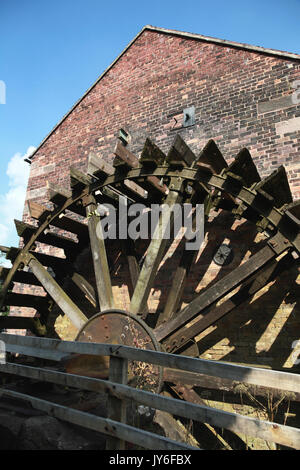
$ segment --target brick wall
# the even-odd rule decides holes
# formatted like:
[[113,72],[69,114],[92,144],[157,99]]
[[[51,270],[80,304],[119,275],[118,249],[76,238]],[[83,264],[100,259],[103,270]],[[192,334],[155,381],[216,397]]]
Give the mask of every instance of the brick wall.
[[[42,145],[33,159],[26,199],[44,203],[47,199],[46,182],[52,181],[61,186],[69,186],[69,165],[75,165],[84,172],[90,151],[98,152],[107,162],[112,162],[112,153],[120,128],[126,129],[130,137],[130,149],[138,156],[142,150],[145,138],[149,137],[166,152],[178,132],[197,155],[210,138],[214,139],[229,163],[244,145],[250,150],[262,178],[268,175],[281,164],[285,166],[295,199],[300,198],[300,106],[293,102],[294,82],[300,79],[300,62],[246,50],[145,30],[115,64],[90,91]],[[203,357],[262,364],[274,367],[291,367],[291,343],[299,337],[299,313],[295,304],[297,293],[297,271],[290,272],[261,291],[257,298],[241,306],[233,313],[201,335],[200,353]],[[238,265],[257,250],[259,237],[247,222],[233,222],[229,216],[220,215],[211,219],[211,232],[203,247],[196,266],[190,276],[185,301],[189,301],[193,294],[226,274],[227,268],[219,269],[212,261],[212,254],[217,244],[227,239],[233,244],[235,255],[234,263]],[[170,257],[158,279],[151,297],[151,308],[157,308],[164,286],[171,282],[169,274],[174,258]],[[195,124],[190,127],[181,127],[183,109],[195,106]],[[119,273],[119,282],[114,288],[121,309],[126,307],[125,295],[122,289],[122,274]],[[24,219],[29,220],[28,212],[25,204]]]

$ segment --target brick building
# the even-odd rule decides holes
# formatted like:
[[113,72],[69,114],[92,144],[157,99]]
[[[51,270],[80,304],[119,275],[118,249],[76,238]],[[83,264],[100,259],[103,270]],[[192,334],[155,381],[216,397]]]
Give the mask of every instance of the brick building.
[[[147,136],[166,153],[176,134],[180,135],[197,155],[209,139],[214,139],[229,164],[243,147],[248,147],[262,179],[281,165],[285,167],[294,199],[300,199],[300,93],[300,59],[299,55],[181,32],[146,26],[41,143],[30,159],[31,169],[24,212],[24,221],[30,221],[27,201],[47,203],[47,181],[69,188],[69,166],[74,165],[85,173],[89,154],[93,151],[108,163],[112,162],[114,147],[121,128],[129,134],[129,149],[139,157]],[[199,351],[200,357],[263,365],[276,368],[295,367],[291,357],[293,342],[299,339],[299,314],[296,303],[299,294],[296,270],[292,269],[260,291],[256,296],[200,335]],[[211,229],[202,252],[201,260],[191,272],[184,301],[188,303],[196,292],[222,276],[230,269],[240,264],[258,249],[260,236],[250,224],[220,214],[210,218]],[[225,240],[229,240],[234,250],[234,259],[230,267],[221,269],[212,261],[213,250]],[[172,268],[172,259],[161,272],[150,301],[153,312],[159,305],[161,286],[171,282],[168,272]],[[119,302],[118,308],[127,309],[120,281],[115,287]],[[186,112],[190,117],[190,121],[185,121]]]

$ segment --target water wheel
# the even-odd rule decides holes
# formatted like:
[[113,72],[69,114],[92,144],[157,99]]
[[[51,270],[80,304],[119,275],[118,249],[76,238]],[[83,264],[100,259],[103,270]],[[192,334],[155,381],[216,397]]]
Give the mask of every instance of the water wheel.
[[[95,342],[104,342],[165,351],[177,354],[199,356],[197,337],[259,291],[273,279],[296,263],[300,250],[300,202],[293,202],[285,170],[282,166],[262,181],[248,150],[243,148],[229,166],[214,141],[210,140],[197,157],[178,135],[166,155],[147,138],[139,159],[118,140],[113,167],[95,155],[90,155],[87,174],[71,167],[70,174],[71,190],[59,188],[49,183],[49,207],[29,202],[31,217],[37,220],[36,226],[16,221],[17,232],[23,240],[23,248],[2,248],[12,265],[11,269],[1,268],[2,289],[1,306],[33,307],[36,312],[34,317],[12,316],[0,317],[0,328],[29,329],[33,334]],[[198,217],[204,217],[194,237],[203,229],[213,247],[213,261],[222,272],[197,293],[187,281],[192,274],[199,282],[205,271],[201,271],[201,247],[187,249],[186,241],[176,233],[173,208],[188,205],[194,228]],[[163,393],[167,390],[184,399],[202,402],[192,386],[200,383],[194,374],[156,368],[144,367],[138,362],[131,365],[130,378],[132,385]],[[224,242],[215,247],[211,214],[216,214],[222,218],[218,229],[223,229],[226,221],[246,220],[261,237],[256,247],[242,263],[234,260],[230,243]],[[149,221],[154,207],[163,204],[170,209],[160,213],[153,228],[138,227],[148,234],[142,239],[128,236],[127,229],[137,203],[144,206],[143,221]],[[108,363],[77,357],[65,366],[69,371],[99,377],[107,377]],[[114,212],[117,218],[111,223],[110,230],[116,230],[116,236],[105,238],[102,220]],[[13,289],[13,285],[40,289],[38,295]],[[167,228],[172,228],[172,240],[165,236]],[[195,210],[199,206],[205,209],[200,213]],[[127,208],[122,216],[120,207]]]

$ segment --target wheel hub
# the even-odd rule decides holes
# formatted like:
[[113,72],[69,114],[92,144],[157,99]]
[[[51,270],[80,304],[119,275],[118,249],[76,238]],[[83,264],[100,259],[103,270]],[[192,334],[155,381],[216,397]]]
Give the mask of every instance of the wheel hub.
[[[142,319],[135,315],[122,310],[113,309],[99,313],[90,318],[79,332],[75,341],[98,343],[115,344],[157,351],[159,351],[160,347],[151,330]],[[162,367],[137,361],[130,361],[128,369],[128,383],[132,386],[154,392],[159,392],[162,380]],[[69,360],[66,366],[67,371],[74,374],[86,375],[99,378],[108,378],[109,372],[109,357],[103,357],[87,355],[80,355]]]

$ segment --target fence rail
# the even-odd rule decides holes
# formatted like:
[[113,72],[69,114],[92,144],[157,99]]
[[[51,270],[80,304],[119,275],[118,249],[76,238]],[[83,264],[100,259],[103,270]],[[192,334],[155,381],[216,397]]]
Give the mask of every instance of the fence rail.
[[1,393],[30,402],[33,407],[46,412],[58,418],[108,435],[107,449],[123,449],[125,441],[150,449],[196,449],[186,444],[174,441],[126,424],[125,401],[130,399],[137,403],[175,415],[194,420],[241,434],[258,437],[262,439],[300,450],[300,429],[224,411],[204,405],[200,405],[134,388],[127,385],[128,360],[140,361],[158,365],[163,367],[224,378],[236,381],[292,392],[300,392],[300,375],[289,373],[243,366],[221,362],[210,361],[154,351],[138,349],[126,346],[64,341],[45,338],[26,337],[17,335],[0,334],[0,339],[5,343],[6,351],[26,355],[58,361],[73,354],[103,355],[110,356],[110,369],[109,380],[94,378],[7,362],[0,365],[0,372],[95,392],[102,391],[108,393],[108,418],[98,417],[88,413],[79,411],[34,397],[2,388]]

